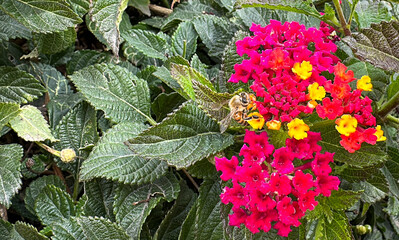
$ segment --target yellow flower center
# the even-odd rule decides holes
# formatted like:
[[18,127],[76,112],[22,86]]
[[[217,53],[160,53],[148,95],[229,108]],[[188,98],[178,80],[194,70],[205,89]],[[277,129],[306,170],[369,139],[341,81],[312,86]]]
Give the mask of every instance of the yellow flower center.
[[264,117],[259,113],[257,112],[252,112],[254,113],[250,113],[246,119],[245,119],[249,124],[252,128],[257,129],[262,129],[264,125],[265,121]]
[[279,130],[281,127],[281,122],[277,120],[271,120],[267,122],[266,123],[266,124],[268,128],[268,129],[275,130]]
[[362,76],[357,82],[357,89],[365,91],[372,91],[373,84],[372,86],[371,81],[371,80],[369,76],[365,75],[366,76]]
[[312,74],[312,66],[309,61],[303,61],[302,63],[296,62],[293,67],[292,70],[298,77],[304,80],[308,79]]
[[376,133],[375,131],[374,135],[377,136],[377,141],[385,141],[386,139],[385,135],[384,137],[383,134],[383,130],[382,130],[380,125],[377,125],[376,129]]
[[342,115],[340,119],[339,117],[335,122],[337,125],[335,126],[338,132],[343,135],[348,136],[352,133],[356,131],[356,128],[358,123],[356,119],[357,118],[355,118],[348,114],[344,114],[346,115]]
[[296,118],[286,125],[288,126],[288,130],[289,128],[288,134],[291,138],[293,137],[298,140],[303,139],[307,137],[307,131],[309,131],[309,126],[306,124],[305,124],[303,120]]
[[311,100],[321,100],[325,97],[326,93],[326,92],[323,86],[318,86],[320,85],[316,82],[314,83],[309,85],[308,88],[309,93],[308,95]]

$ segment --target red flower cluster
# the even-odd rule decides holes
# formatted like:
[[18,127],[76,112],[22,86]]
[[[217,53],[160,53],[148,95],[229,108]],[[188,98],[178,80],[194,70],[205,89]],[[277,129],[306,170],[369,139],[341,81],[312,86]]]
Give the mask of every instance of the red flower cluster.
[[236,64],[234,68],[236,72],[230,78],[229,82],[237,82],[241,81],[245,83],[253,79],[254,81],[251,88],[255,93],[257,97],[263,98],[263,101],[256,102],[258,109],[265,119],[271,119],[283,122],[288,122],[299,115],[301,112],[308,113],[312,113],[313,109],[307,105],[309,99],[306,97],[306,90],[311,83],[317,82],[320,86],[324,86],[327,80],[320,73],[324,71],[333,72],[333,65],[340,60],[331,53],[336,52],[336,46],[329,38],[330,31],[322,31],[315,28],[306,29],[305,26],[295,22],[287,22],[282,25],[279,21],[270,20],[270,24],[265,27],[259,25],[253,24],[250,29],[255,35],[236,42],[237,52],[240,56],[247,54],[250,58],[244,61],[240,64]]
[[[217,158],[215,163],[217,171],[222,171],[221,179],[225,181],[232,180],[232,187],[225,187],[220,199],[224,204],[233,203],[233,214],[229,215],[230,225],[239,227],[243,223],[253,234],[261,230],[268,232],[272,227],[278,230],[278,234],[282,236],[289,236],[291,226],[297,227],[301,224],[299,220],[305,215],[306,210],[313,210],[318,203],[314,198],[320,194],[330,196],[332,190],[338,190],[339,180],[336,176],[330,176],[331,170],[329,163],[333,161],[333,153],[320,153],[321,147],[316,143],[321,140],[320,133],[308,132],[308,137],[300,140],[292,139],[286,139],[286,146],[275,150],[273,145],[269,144],[267,133],[263,132],[258,135],[252,131],[246,131],[243,146],[239,154],[244,158],[240,165],[237,157],[233,156],[230,161],[226,158]],[[301,160],[296,168],[293,163],[294,159]]]

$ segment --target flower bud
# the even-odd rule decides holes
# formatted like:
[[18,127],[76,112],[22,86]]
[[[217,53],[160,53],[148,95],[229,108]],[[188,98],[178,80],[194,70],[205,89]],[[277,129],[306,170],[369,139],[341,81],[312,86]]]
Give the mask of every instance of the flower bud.
[[65,162],[66,163],[72,162],[76,158],[76,154],[74,150],[72,149],[63,149],[61,152],[61,161]]

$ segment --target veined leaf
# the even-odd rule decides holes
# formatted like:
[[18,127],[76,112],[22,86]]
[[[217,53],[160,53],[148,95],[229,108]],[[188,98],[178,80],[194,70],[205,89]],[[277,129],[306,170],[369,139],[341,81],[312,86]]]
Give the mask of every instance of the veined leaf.
[[399,21],[391,21],[389,22],[382,22],[379,24],[371,24],[371,27],[363,29],[359,33],[355,33],[342,39],[346,43],[352,48],[358,58],[364,61],[366,61],[376,66],[385,70],[399,72],[399,44],[396,40],[399,36]]
[[8,15],[1,11],[0,12],[0,40],[8,41],[10,39],[20,38],[29,39],[31,38],[31,32],[24,26]]
[[33,40],[36,47],[39,53],[48,54],[54,54],[62,51],[74,44],[77,36],[77,34],[74,27],[70,27],[66,29],[66,30],[58,32],[44,33],[34,33],[33,36]]
[[174,33],[172,37],[172,46],[175,53],[183,57],[183,58],[190,59],[193,54],[195,53],[197,46],[197,41],[198,35],[194,28],[194,27],[193,23],[189,22],[182,22],[179,26]]
[[173,92],[169,94],[163,93],[160,94],[156,97],[151,105],[152,110],[156,117],[157,122],[158,122],[163,119],[170,113],[175,109],[179,107],[180,105],[186,101],[180,94],[176,92]]
[[167,164],[164,162],[157,159],[147,160],[133,153],[124,143],[127,140],[135,137],[146,128],[143,124],[126,122],[124,122],[115,126],[106,133],[92,151],[87,160],[84,161],[81,168],[81,179],[88,180],[97,177],[101,177],[114,180],[128,184],[141,184],[153,181],[166,173],[167,169]]
[[0,66],[0,101],[3,102],[26,103],[32,101],[42,95],[45,90],[43,86],[31,75],[27,73],[16,68],[12,67]]
[[194,104],[189,102],[182,107],[159,124],[142,133],[137,137],[130,140],[126,143],[131,150],[144,157],[149,158],[158,158],[167,161],[169,165],[172,165],[178,168],[185,168],[208,156],[224,149],[234,143],[231,135],[227,134],[221,134],[217,123],[211,119],[201,110]]
[[107,218],[111,220],[111,221],[115,221],[115,217],[113,211],[113,207],[115,191],[118,185],[117,183],[103,179],[94,179],[90,181],[84,183],[85,194],[87,195],[88,199],[85,205],[84,211],[86,215],[91,216],[95,216]]
[[0,129],[12,119],[16,117],[20,112],[21,111],[19,105],[20,104],[12,103],[0,103]]
[[383,21],[387,21],[391,20],[391,15],[389,12],[388,7],[389,5],[384,2],[378,2],[360,1],[356,6],[355,17],[356,21],[358,24],[360,29],[370,27],[371,23],[377,23],[377,24]]
[[153,208],[163,199],[170,201],[177,198],[180,188],[178,181],[171,173],[155,181],[153,184],[148,184],[135,186],[133,185],[120,185],[116,190],[114,206],[114,211],[117,223],[125,229],[129,236],[133,239],[140,239],[140,234],[142,226]]
[[184,91],[177,81],[173,78],[169,70],[164,66],[160,67],[152,74],[155,76],[160,79],[168,86],[177,92],[183,97],[186,99],[191,99],[188,94]]
[[22,182],[20,178],[22,177],[20,170],[20,159],[22,158],[23,152],[22,146],[15,144],[10,144],[6,145],[0,145],[0,203],[8,208],[11,204],[11,199],[18,190]]
[[[12,231],[11,231],[8,239],[13,240],[21,240],[19,239],[28,240],[47,240],[48,238],[37,231],[37,229],[33,226],[29,224],[22,222],[19,221],[14,224]],[[4,235],[2,235],[2,237],[7,237]]]
[[147,83],[143,80],[137,78],[125,68],[111,64],[95,64],[97,65],[90,66],[76,72],[72,75],[70,77],[72,81],[94,107],[104,111],[107,116],[112,118],[115,122],[121,122],[125,120],[139,122],[147,120],[153,123],[154,121],[150,116],[149,92]]
[[203,179],[211,178],[217,174],[217,172],[214,164],[210,163],[213,161],[214,157],[213,155],[211,156],[203,159],[197,162],[193,165],[188,168],[187,169],[191,176],[196,178]]
[[388,148],[388,153],[390,157],[386,163],[386,166],[389,170],[394,178],[398,181],[399,179],[399,150],[391,147]]
[[87,50],[76,51],[72,54],[71,59],[67,64],[66,69],[68,75],[70,75],[77,71],[89,66],[96,64],[96,63],[111,62],[112,55],[107,52],[101,52],[85,49]]
[[351,231],[351,227],[347,218],[344,212],[334,212],[332,216],[332,221],[330,222],[325,218],[323,218],[319,219],[318,224],[316,227],[315,240],[324,240],[328,239],[328,240],[332,239],[337,240],[348,240],[353,239],[352,233]]
[[66,30],[67,27],[74,27],[74,25],[83,21],[72,11],[67,3],[63,1],[45,0],[36,1],[34,0],[3,0],[0,5],[0,9],[17,20],[26,27],[34,32],[46,33]]
[[151,16],[151,13],[149,7],[150,1],[148,0],[129,0],[129,5],[130,5],[137,9],[143,13],[148,16]]
[[57,141],[52,134],[48,124],[41,113],[39,109],[31,105],[26,105],[21,108],[21,112],[14,119],[10,120],[11,127],[18,135],[20,137],[27,141],[43,141],[47,140],[53,141]]
[[105,41],[108,48],[112,49],[114,55],[118,56],[120,42],[119,25],[122,19],[122,15],[128,4],[128,0],[98,0],[93,2],[93,5],[89,12],[88,16],[94,25],[94,28],[90,30],[95,34],[100,34]]
[[49,120],[51,128],[54,129],[59,123],[64,116],[79,103],[84,100],[83,99],[83,95],[78,92],[79,93],[74,93],[58,95],[52,98],[50,102],[48,103],[47,107],[49,115]]
[[66,0],[66,2],[68,2],[72,10],[81,17],[82,17],[88,12],[89,8],[90,1],[88,0]]

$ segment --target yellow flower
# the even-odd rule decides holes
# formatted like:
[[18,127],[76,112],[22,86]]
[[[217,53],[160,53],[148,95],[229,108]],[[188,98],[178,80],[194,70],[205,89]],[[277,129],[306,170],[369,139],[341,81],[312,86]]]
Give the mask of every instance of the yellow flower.
[[377,136],[377,141],[385,141],[386,139],[385,135],[384,137],[383,134],[383,130],[381,130],[381,126],[379,125],[377,125],[376,129],[376,133],[375,131],[374,135]]
[[344,114],[346,115],[342,115],[340,119],[339,117],[335,122],[337,125],[335,126],[338,132],[343,135],[348,136],[352,133],[356,131],[357,123],[358,123],[356,119],[357,118],[355,118],[348,114]]
[[249,124],[252,128],[257,129],[262,129],[264,125],[265,121],[264,117],[259,113],[257,112],[252,112],[254,113],[250,113],[247,118],[244,119],[249,123]]
[[308,86],[309,95],[308,93],[308,95],[311,100],[321,100],[325,97],[326,93],[326,92],[323,86],[318,86],[320,85],[316,82],[314,82],[314,83]]
[[312,66],[309,61],[304,61],[301,63],[297,62],[295,63],[293,69],[292,67],[292,72],[293,72],[298,75],[301,79],[305,80],[309,78],[312,74]]
[[293,137],[298,140],[303,139],[307,137],[307,131],[309,131],[309,126],[305,124],[303,120],[296,118],[286,125],[288,126],[288,130],[289,128],[288,134],[291,138]]
[[310,100],[307,105],[308,107],[313,109],[319,104],[314,100]]
[[365,91],[372,91],[373,84],[372,86],[371,81],[371,80],[369,76],[365,75],[366,76],[362,76],[357,82],[357,89]]
[[268,128],[268,129],[275,130],[279,130],[281,127],[281,122],[277,120],[271,120],[267,122],[266,123],[266,124]]

